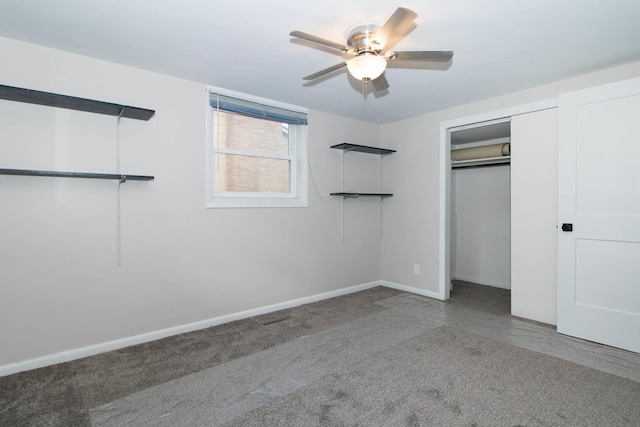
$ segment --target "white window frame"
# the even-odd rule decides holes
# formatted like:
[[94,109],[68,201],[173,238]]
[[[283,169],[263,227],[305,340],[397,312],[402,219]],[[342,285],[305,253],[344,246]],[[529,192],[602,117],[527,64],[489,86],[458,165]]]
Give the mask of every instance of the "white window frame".
[[[258,152],[216,147],[214,139],[213,107],[210,102],[210,94],[215,93],[252,102],[307,114],[307,110],[300,107],[228,90],[207,86],[205,91],[206,133],[206,208],[266,208],[279,207],[283,208],[300,207],[308,207],[307,125],[289,125],[289,142],[290,146],[289,155],[264,152]],[[286,193],[216,191],[215,180],[216,156],[218,154],[234,154],[265,158],[281,159],[290,161],[290,192]]]

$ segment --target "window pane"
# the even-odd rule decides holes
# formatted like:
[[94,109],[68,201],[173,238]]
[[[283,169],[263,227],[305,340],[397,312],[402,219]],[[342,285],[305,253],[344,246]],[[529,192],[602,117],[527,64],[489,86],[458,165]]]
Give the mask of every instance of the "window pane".
[[265,120],[214,110],[213,133],[214,131],[214,143],[217,148],[224,148],[289,155],[289,124]]
[[218,153],[216,161],[216,170],[215,181],[216,191],[290,193],[290,160],[223,154]]

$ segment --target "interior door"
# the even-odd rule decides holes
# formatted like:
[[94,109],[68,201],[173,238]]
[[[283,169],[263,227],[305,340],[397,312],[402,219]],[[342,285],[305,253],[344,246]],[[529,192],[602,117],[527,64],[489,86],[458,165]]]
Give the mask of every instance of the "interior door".
[[640,78],[561,95],[559,101],[559,178],[558,210],[559,214],[558,241],[558,332],[640,353]]

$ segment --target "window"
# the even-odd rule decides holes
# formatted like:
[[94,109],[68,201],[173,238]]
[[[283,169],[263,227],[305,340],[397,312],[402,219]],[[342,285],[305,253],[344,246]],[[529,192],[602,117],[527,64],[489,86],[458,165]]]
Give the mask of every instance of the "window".
[[209,88],[207,94],[207,207],[307,207],[307,115],[305,110],[296,107],[245,95]]

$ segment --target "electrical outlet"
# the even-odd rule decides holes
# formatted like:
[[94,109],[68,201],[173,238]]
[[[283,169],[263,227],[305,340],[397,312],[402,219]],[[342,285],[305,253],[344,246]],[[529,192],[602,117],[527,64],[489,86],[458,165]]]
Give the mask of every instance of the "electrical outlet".
[[414,264],[413,267],[413,274],[416,275],[420,275],[420,265],[416,264]]

